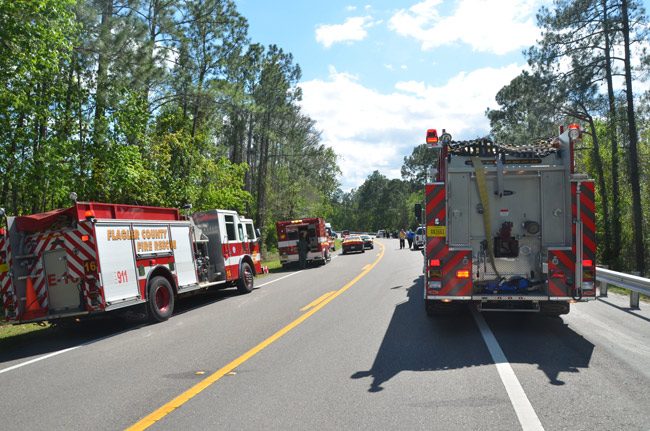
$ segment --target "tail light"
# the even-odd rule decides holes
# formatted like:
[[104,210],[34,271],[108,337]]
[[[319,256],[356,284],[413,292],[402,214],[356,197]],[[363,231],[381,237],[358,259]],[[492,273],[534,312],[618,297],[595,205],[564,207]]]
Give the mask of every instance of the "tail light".
[[469,270],[460,270],[456,272],[456,277],[460,279],[467,279],[470,277],[470,273]]
[[[583,271],[583,289],[588,290],[593,288],[593,282],[595,279],[595,269],[592,260],[586,259],[582,261]],[[584,287],[584,285],[590,283],[591,283],[592,287]]]

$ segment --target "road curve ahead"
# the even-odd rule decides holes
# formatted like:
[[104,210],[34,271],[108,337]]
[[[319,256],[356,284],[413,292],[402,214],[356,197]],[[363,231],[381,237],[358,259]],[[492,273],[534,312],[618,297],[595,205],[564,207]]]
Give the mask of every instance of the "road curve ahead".
[[260,288],[246,296],[230,291],[214,292],[180,301],[175,315],[167,322],[148,326],[136,320],[97,324],[72,335],[57,331],[0,346],[0,388],[0,411],[7,429],[25,430],[206,429],[532,429],[647,429],[650,415],[650,313],[625,309],[625,300],[615,296],[592,303],[576,305],[570,315],[557,319],[528,314],[479,314],[467,312],[447,318],[427,319],[422,300],[422,253],[398,247],[398,240],[380,239],[374,249],[362,254],[340,255],[324,266],[278,273],[255,280]]

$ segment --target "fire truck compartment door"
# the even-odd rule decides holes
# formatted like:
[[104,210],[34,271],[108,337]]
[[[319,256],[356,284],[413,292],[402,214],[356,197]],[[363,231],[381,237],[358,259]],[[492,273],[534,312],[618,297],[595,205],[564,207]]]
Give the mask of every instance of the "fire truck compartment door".
[[81,307],[80,294],[80,279],[69,272],[66,251],[65,249],[58,249],[44,253],[43,260],[48,288],[49,308],[50,313],[57,312],[61,312],[73,309],[78,309]]
[[171,226],[171,238],[172,242],[175,246],[174,251],[174,258],[179,289],[181,289],[185,286],[192,285],[198,283],[197,278],[192,245],[190,238],[190,226]]
[[[128,236],[113,235],[117,230],[131,232],[131,227],[128,223],[121,225],[95,225],[99,263],[104,291],[105,301],[110,304],[130,299],[135,299],[139,297],[138,280],[136,275],[133,242]],[[108,231],[112,231],[110,237]]]
[[566,179],[566,174],[562,171],[553,171],[551,172],[544,172],[541,179],[542,183],[541,191],[542,209],[541,224],[542,242],[543,246],[548,247],[571,246],[571,207],[569,189]]
[[[470,197],[471,193],[470,186],[476,187],[473,183],[470,183],[470,175],[467,171],[462,173],[450,173],[448,182],[449,186],[448,197],[448,223],[449,245],[459,247],[469,247],[470,243]],[[482,226],[482,220],[475,220]]]

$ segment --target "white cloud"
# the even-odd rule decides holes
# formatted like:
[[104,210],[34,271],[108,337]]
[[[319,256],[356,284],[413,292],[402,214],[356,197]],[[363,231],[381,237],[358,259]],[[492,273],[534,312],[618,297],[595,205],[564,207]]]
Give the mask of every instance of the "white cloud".
[[533,45],[540,35],[540,31],[535,22],[535,14],[541,5],[550,3],[550,0],[483,0],[458,0],[452,15],[443,17],[438,9],[443,0],[424,0],[407,9],[401,9],[392,16],[389,22],[389,28],[401,35],[415,39],[420,42],[423,51],[460,42],[471,46],[473,50],[503,55]]
[[302,83],[303,95],[302,106],[306,114],[317,121],[317,127],[322,130],[323,143],[331,147],[341,156],[339,164],[343,173],[342,186],[345,191],[359,186],[372,171],[378,170],[391,178],[399,178],[403,157],[411,154],[413,148],[424,142],[424,134],[427,128],[447,129],[456,139],[469,139],[484,135],[489,131],[489,124],[484,115],[485,108],[496,105],[494,95],[522,71],[523,66],[513,64],[502,68],[486,68],[456,75],[443,86],[433,87],[422,82],[410,81],[396,83],[394,92],[384,94],[363,86],[355,76],[338,72],[331,66],[329,80],[316,79]]
[[317,42],[321,43],[324,47],[328,48],[337,43],[364,40],[367,36],[367,29],[374,25],[371,15],[370,16],[354,17],[347,18],[343,24],[335,24],[331,25],[323,24],[318,25],[315,30]]
[[349,5],[345,7],[346,11],[355,11],[357,8],[358,7],[351,5]]

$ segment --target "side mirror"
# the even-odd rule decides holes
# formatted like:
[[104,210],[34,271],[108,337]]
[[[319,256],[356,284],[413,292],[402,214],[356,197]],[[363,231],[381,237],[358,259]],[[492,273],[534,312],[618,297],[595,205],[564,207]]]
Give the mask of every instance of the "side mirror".
[[261,232],[259,228],[256,228],[255,231],[258,238],[261,238]]
[[420,203],[414,205],[414,212],[416,220],[420,223],[422,218],[422,204],[418,204]]

